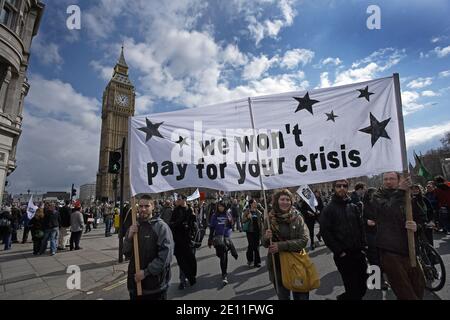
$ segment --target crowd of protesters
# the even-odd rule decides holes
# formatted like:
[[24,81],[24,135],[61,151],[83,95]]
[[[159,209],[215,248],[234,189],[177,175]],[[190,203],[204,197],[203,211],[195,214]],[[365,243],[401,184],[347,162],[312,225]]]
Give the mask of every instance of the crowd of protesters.
[[[171,279],[170,264],[174,255],[179,269],[179,290],[184,290],[188,286],[195,286],[197,282],[197,267],[196,250],[201,247],[208,228],[207,247],[214,248],[223,287],[229,283],[228,256],[238,259],[238,254],[232,239],[232,232],[245,233],[248,244],[245,256],[249,268],[262,268],[260,252],[262,246],[268,249],[266,267],[279,299],[309,300],[309,291],[299,292],[288,288],[282,280],[280,260],[281,252],[304,252],[307,247],[311,253],[321,241],[330,249],[337,269],[343,280],[345,292],[337,296],[337,300],[361,300],[367,291],[368,265],[376,265],[382,270],[382,290],[390,287],[398,299],[416,300],[423,298],[425,284],[423,272],[420,266],[412,267],[409,263],[407,230],[422,235],[433,246],[433,233],[450,234],[450,183],[440,176],[427,183],[425,188],[394,172],[388,172],[383,175],[383,184],[377,188],[367,188],[364,183],[357,183],[351,192],[348,180],[344,179],[333,182],[333,191],[325,193],[315,190],[316,205],[312,206],[298,195],[285,189],[267,193],[267,199],[245,195],[238,197],[219,197],[205,201],[201,200],[188,201],[185,194],[157,201],[145,194],[140,198],[138,206],[138,222],[132,226],[129,205],[125,207],[123,220],[124,254],[130,261],[128,284],[131,299],[166,299],[168,286]],[[42,255],[50,248],[49,254],[53,255],[62,250],[80,250],[80,239],[102,220],[105,225],[105,237],[110,237],[113,225],[117,231],[118,210],[110,203],[83,209],[79,202],[67,203],[61,207],[46,203],[38,209],[32,219],[28,219],[27,213],[13,205],[0,213],[0,233],[5,250],[9,250],[12,243],[18,243],[17,230],[23,225],[22,243],[26,243],[30,232],[33,243],[33,254]],[[133,236],[137,233],[142,270],[136,273],[134,264]],[[413,221],[406,221],[405,198],[409,191],[411,198]],[[142,282],[143,295],[138,298],[136,288],[136,281]]]

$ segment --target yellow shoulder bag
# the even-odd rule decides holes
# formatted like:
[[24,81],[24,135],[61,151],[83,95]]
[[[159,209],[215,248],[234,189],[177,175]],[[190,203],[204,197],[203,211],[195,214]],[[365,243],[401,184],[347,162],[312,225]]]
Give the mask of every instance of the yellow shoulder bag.
[[300,252],[279,252],[282,281],[284,287],[289,290],[295,292],[307,292],[320,287],[320,279],[315,266],[304,249]]

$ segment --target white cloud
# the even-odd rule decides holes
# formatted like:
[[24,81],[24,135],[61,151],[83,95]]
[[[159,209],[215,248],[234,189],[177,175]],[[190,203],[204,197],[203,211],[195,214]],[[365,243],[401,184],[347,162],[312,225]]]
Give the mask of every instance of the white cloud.
[[407,84],[407,87],[413,89],[418,89],[423,88],[432,84],[432,78],[430,77],[423,78],[421,77],[412,81]]
[[420,57],[421,59],[428,58],[429,58],[430,54],[429,53],[425,54],[422,52],[420,52]]
[[150,114],[154,103],[151,96],[145,95],[141,95],[137,93],[136,95],[135,104],[135,115]]
[[91,132],[96,132],[100,130],[100,119],[97,115],[101,108],[101,104],[97,99],[86,97],[76,91],[71,85],[60,80],[48,80],[38,75],[31,75],[30,82],[31,87],[28,95],[26,101],[30,111],[41,116],[48,116],[57,119],[61,119],[78,125]]
[[286,51],[282,59],[281,60],[280,66],[288,69],[292,69],[296,67],[298,64],[302,64],[302,67],[311,62],[315,54],[313,51],[306,49],[294,49],[292,50]]
[[61,56],[59,51],[60,49],[58,45],[52,42],[46,42],[42,36],[37,36],[33,41],[31,49],[32,54],[36,54],[39,61],[45,65],[60,65],[63,63],[63,59]]
[[439,96],[440,94],[435,92],[431,90],[426,90],[421,92],[422,96],[427,97],[432,97]]
[[[249,23],[248,28],[252,37],[253,37],[257,46],[261,40],[262,40],[266,37],[272,38],[276,38],[282,28],[285,27],[291,26],[295,17],[297,13],[293,7],[296,0],[282,0],[274,2],[278,4],[278,8],[281,12],[281,17],[272,20],[266,19],[262,22],[258,21],[257,16],[253,12],[258,6],[258,4],[249,2],[248,6],[249,6],[246,10],[248,14],[246,19]],[[267,3],[272,4],[272,1],[259,1],[259,4]]]
[[449,77],[450,77],[450,70],[446,70],[441,72],[440,71],[439,76],[440,78]]
[[450,54],[450,45],[444,48],[438,47],[437,47],[433,50],[437,57],[441,58],[445,57]]
[[326,88],[331,87],[331,82],[329,80],[328,76],[328,72],[324,72],[320,74],[320,86],[319,84],[318,88]]
[[334,85],[342,85],[370,80],[374,78],[376,74],[379,70],[379,66],[376,63],[372,62],[365,66],[366,67],[349,69],[338,73],[335,80]]
[[392,48],[384,48],[376,51],[367,57],[361,60],[359,60],[353,63],[351,68],[346,70],[336,72],[336,78],[333,85],[343,85],[358,82],[370,80],[376,77],[380,73],[385,71],[395,65],[399,63],[402,59],[406,57],[405,50],[400,50]]
[[232,44],[228,44],[222,53],[222,60],[226,63],[228,63],[234,66],[240,66],[245,64],[248,62],[248,58],[242,53],[236,45]]
[[431,43],[436,43],[440,41],[442,39],[439,37],[434,37],[430,39]]
[[320,61],[318,65],[325,66],[329,64],[332,65],[337,66],[341,64],[342,64],[342,60],[340,60],[337,56],[336,58],[328,57],[327,58]]
[[113,72],[113,67],[105,66],[103,66],[100,62],[96,61],[92,61],[91,60],[90,65],[95,71],[99,73],[99,78],[104,79],[102,80],[108,81],[111,79]]
[[100,135],[100,131],[94,131],[86,130],[85,126],[67,121],[57,119],[47,116],[34,116],[26,111],[24,114],[23,133],[18,145],[17,158],[18,167],[8,179],[11,183],[11,191],[16,192],[22,192],[27,189],[45,191],[64,191],[69,189],[72,182],[77,186],[92,181],[95,177],[98,167],[98,162]]
[[420,110],[426,107],[426,106],[418,102],[419,97],[420,99],[420,95],[418,92],[414,91],[403,91],[402,93],[402,97],[403,113],[405,116],[411,114]]
[[23,126],[23,133],[18,145],[17,157],[18,167],[10,179],[12,192],[21,192],[28,189],[45,191],[52,190],[67,190],[72,182],[78,186],[90,181],[95,177],[98,166],[98,160],[100,136],[100,110],[101,104],[97,99],[84,96],[78,92],[69,84],[57,79],[49,80],[39,75],[30,75],[30,90],[25,102]]
[[250,63],[246,65],[242,73],[243,79],[249,80],[250,79],[257,79],[261,77],[271,66],[272,64],[276,62],[276,58],[268,59],[266,55],[262,55],[259,57],[254,57]]
[[450,131],[450,122],[446,122],[444,123],[428,127],[422,127],[406,130],[406,139],[407,147],[410,148],[415,146],[420,145],[426,142],[434,139],[438,137],[443,136],[446,132]]
[[105,39],[109,37],[116,29],[116,27],[114,19],[120,15],[125,13],[127,8],[127,1],[121,0],[100,0],[99,4],[90,8],[90,9],[82,12],[82,22],[83,30],[87,30],[87,34],[91,37],[95,39]]

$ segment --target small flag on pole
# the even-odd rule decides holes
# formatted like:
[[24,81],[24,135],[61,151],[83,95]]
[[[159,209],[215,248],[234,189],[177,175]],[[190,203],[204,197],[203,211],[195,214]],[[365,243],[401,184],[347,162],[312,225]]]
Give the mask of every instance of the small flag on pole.
[[192,201],[196,199],[200,198],[200,193],[198,187],[195,192],[187,198],[187,201]]
[[38,207],[33,204],[32,197],[33,197],[31,194],[31,196],[28,203],[27,209],[27,213],[28,219],[30,219],[31,220],[34,216]]
[[311,190],[308,185],[301,185],[297,191],[296,191],[300,196],[310,207],[314,212],[316,212],[316,208],[315,208],[318,204],[318,202],[314,194]]
[[423,177],[427,180],[429,180],[433,177],[432,176],[429,172],[425,167],[421,160],[415,152],[414,153],[414,157],[416,162],[419,166],[418,176],[422,176]]

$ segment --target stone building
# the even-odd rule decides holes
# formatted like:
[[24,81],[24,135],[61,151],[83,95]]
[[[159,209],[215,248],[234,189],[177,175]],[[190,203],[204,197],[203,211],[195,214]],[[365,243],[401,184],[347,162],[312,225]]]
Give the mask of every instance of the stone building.
[[37,0],[0,0],[0,204],[2,201],[2,197],[5,185],[6,177],[12,173],[16,167],[16,150],[22,127],[24,98],[26,97],[30,86],[26,76],[30,54],[30,50],[33,37],[37,34],[45,5]]

